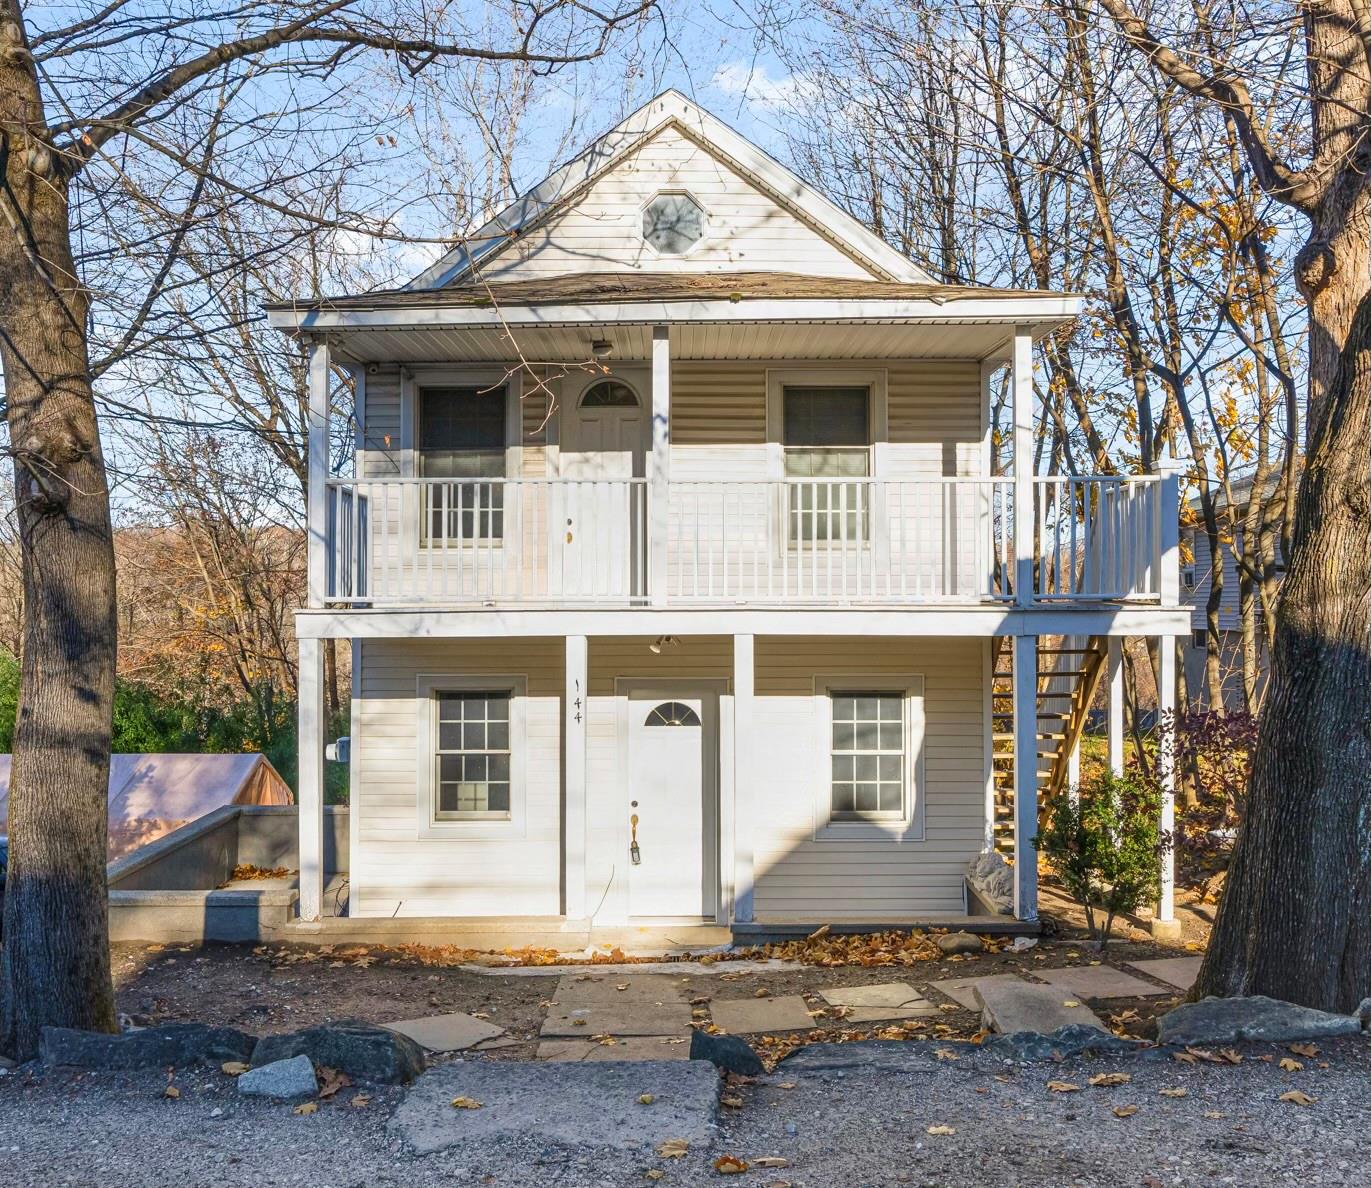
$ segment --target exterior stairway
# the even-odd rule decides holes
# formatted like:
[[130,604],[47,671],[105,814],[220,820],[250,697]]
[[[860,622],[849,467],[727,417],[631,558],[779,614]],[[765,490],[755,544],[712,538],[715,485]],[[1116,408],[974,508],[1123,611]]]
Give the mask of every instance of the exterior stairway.
[[[1101,678],[1106,669],[1106,640],[1102,637],[1041,637],[1039,641],[1037,681],[1037,791],[1040,802],[1061,792],[1067,785],[1070,754],[1082,733]],[[1014,809],[1013,651],[1010,639],[998,636],[994,642],[992,677],[992,755],[994,802],[994,837],[996,849],[1012,858]]]

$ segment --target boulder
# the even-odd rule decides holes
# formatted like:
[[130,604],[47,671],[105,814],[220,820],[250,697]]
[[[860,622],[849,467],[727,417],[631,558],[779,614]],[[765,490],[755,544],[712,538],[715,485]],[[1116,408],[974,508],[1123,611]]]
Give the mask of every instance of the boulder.
[[712,1035],[698,1029],[692,1031],[689,1055],[690,1059],[709,1061],[724,1071],[746,1076],[758,1076],[764,1073],[764,1066],[754,1050],[741,1038],[731,1035]]
[[1371,1032],[1371,997],[1367,997],[1362,1000],[1355,1013],[1365,1031]]
[[940,935],[935,939],[940,950],[945,954],[971,954],[983,952],[985,946],[981,938],[973,934],[965,932],[957,932]]
[[219,1065],[227,1061],[246,1061],[254,1050],[255,1038],[232,1028],[193,1023],[179,1023],[145,1028],[120,1034],[111,1034],[56,1027],[43,1027],[40,1038],[40,1058],[47,1066],[68,1066],[94,1070],[126,1070],[159,1067],[185,1067],[198,1063]]
[[1228,998],[1207,997],[1201,1001],[1181,1004],[1158,1020],[1158,1039],[1159,1043],[1183,1045],[1229,1043],[1244,1040],[1272,1042],[1355,1034],[1363,1028],[1357,1015],[1338,1015],[1261,996]]
[[1029,1031],[986,1036],[981,1046],[981,1050],[993,1053],[998,1058],[1018,1063],[1055,1062],[1086,1054],[1129,1054],[1151,1047],[1143,1042],[1123,1039],[1088,1025],[1070,1024],[1049,1033]]
[[237,1088],[240,1093],[280,1100],[289,1100],[313,1096],[319,1089],[313,1065],[307,1056],[301,1055],[292,1058],[271,1062],[249,1070],[237,1077]]
[[290,1033],[263,1037],[252,1050],[250,1063],[256,1067],[297,1056],[307,1056],[318,1066],[335,1068],[356,1080],[392,1084],[410,1082],[425,1069],[424,1050],[410,1037],[358,1020],[342,1020]]
[[968,883],[986,905],[1003,914],[1012,914],[1014,894],[1013,872],[1003,856],[995,850],[988,850],[979,854],[968,863],[965,877]]

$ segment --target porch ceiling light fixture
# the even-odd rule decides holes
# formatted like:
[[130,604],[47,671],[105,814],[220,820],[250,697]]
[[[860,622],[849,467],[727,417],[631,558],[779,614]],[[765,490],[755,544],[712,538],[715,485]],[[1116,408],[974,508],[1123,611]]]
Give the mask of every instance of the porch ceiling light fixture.
[[675,646],[679,646],[681,641],[676,637],[669,635],[664,635],[659,637],[649,645],[649,650],[654,654],[660,655],[664,649]]
[[606,339],[596,339],[591,344],[591,350],[593,358],[598,361],[604,361],[611,357],[613,350],[613,343]]

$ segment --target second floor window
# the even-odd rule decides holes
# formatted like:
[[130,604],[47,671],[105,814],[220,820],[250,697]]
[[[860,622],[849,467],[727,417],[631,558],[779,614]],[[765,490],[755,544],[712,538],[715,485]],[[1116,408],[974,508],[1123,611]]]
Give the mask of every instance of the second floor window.
[[864,479],[870,476],[871,433],[870,390],[865,386],[786,386],[783,390],[782,440],[786,478],[811,481],[792,484],[789,496],[790,539],[795,543],[825,542],[856,543],[866,540],[869,517],[867,483],[840,481],[846,479]]
[[506,387],[454,386],[424,387],[419,394],[419,473],[423,478],[454,481],[425,483],[423,520],[427,543],[438,545],[451,541],[499,540],[503,537],[504,497],[502,482],[480,480],[502,480],[506,472]]

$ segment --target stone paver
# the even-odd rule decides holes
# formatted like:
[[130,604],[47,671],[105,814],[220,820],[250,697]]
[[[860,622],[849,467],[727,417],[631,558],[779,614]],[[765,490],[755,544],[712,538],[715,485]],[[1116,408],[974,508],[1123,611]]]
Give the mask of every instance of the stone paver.
[[632,1062],[689,1060],[690,1042],[680,1037],[633,1036],[618,1038],[612,1046],[589,1040],[579,1039],[554,1038],[542,1040],[537,1047],[536,1060],[559,1062],[627,1061]]
[[1013,974],[997,974],[980,977],[944,979],[930,983],[931,988],[948,997],[967,1009],[980,1010],[980,1005],[975,992],[976,986],[981,983],[1022,983],[1023,979]]
[[[550,1141],[578,1148],[613,1148],[639,1152],[673,1137],[686,1140],[694,1150],[712,1143],[720,1080],[716,1068],[706,1061],[664,1062],[452,1062],[426,1072],[413,1084],[388,1125],[419,1155],[499,1138],[526,1142],[530,1151],[542,1150]],[[460,1097],[479,1104],[479,1108],[453,1108],[452,1100]],[[653,1095],[650,1107],[639,1103],[643,1094]]]
[[1202,956],[1187,956],[1126,962],[1130,967],[1182,990],[1187,990],[1193,985],[1202,963]]
[[1033,976],[1052,985],[1069,991],[1077,997],[1095,999],[1144,997],[1165,995],[1167,991],[1123,971],[1102,964],[1098,966],[1079,966],[1049,969],[1034,969]]
[[544,1037],[556,1036],[582,1038],[603,1034],[619,1036],[665,1036],[686,1034],[692,1016],[690,1006],[685,1003],[653,1003],[613,1002],[582,1005],[559,1004],[549,1008],[540,1033]]
[[738,999],[715,1000],[709,1005],[713,1022],[724,1031],[731,1034],[750,1034],[810,1029],[816,1022],[809,1014],[807,1005],[801,996],[790,996]]
[[855,987],[838,987],[819,991],[820,996],[830,1005],[848,1008],[844,1021],[852,1023],[860,1023],[933,1016],[941,1013],[938,1008],[922,996],[910,984],[897,982]]
[[682,984],[682,979],[661,974],[634,975],[630,973],[610,974],[566,974],[559,979],[555,999],[560,1006],[596,1004],[648,1004],[681,1003],[698,994],[699,990]]
[[1062,987],[1037,985],[1018,980],[1007,982],[986,978],[979,981],[975,988],[982,1010],[983,1025],[994,1031],[1009,1034],[1026,1031],[1047,1033],[1075,1024],[1107,1031],[1104,1025],[1088,1008],[1075,999],[1067,997]]
[[448,1052],[464,1050],[503,1034],[504,1028],[461,1012],[392,1022],[384,1025],[387,1029],[409,1037],[426,1049],[437,1052]]

